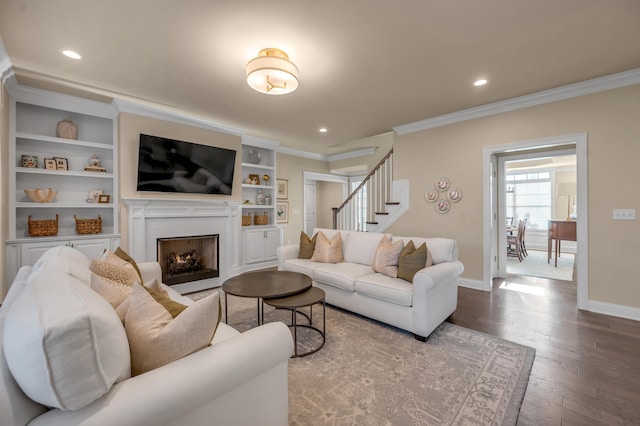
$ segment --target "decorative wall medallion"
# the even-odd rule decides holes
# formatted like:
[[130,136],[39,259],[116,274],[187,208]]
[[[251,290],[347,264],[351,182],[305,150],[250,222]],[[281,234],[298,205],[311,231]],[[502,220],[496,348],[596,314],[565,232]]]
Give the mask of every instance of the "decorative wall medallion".
[[438,198],[439,194],[437,193],[439,192],[434,189],[430,189],[426,191],[424,196],[426,201],[429,202],[435,202]]
[[436,188],[440,191],[445,191],[449,188],[450,184],[450,182],[448,178],[444,177],[441,177],[436,180]]
[[447,196],[448,200],[452,202],[459,202],[462,197],[462,192],[459,188],[455,187],[453,187],[448,191]]
[[450,209],[450,204],[447,200],[441,199],[436,202],[435,207],[436,211],[441,214],[443,214],[447,213]]

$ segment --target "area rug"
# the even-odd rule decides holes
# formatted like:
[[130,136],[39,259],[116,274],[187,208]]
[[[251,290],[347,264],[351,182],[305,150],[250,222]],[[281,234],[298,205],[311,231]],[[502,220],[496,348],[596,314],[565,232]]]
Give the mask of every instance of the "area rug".
[[553,254],[551,261],[547,263],[547,251],[532,250],[528,250],[528,255],[521,263],[516,257],[509,257],[507,260],[507,273],[511,274],[532,276],[560,280],[569,281],[573,281],[573,276],[575,255],[571,253],[562,253],[558,260],[558,266],[555,267]]
[[[295,425],[515,425],[527,385],[535,353],[533,349],[445,322],[434,331],[426,342],[419,342],[409,333],[327,305],[326,312],[326,343],[320,351],[306,357],[291,359],[289,363],[289,424]],[[242,331],[256,326],[256,300],[229,297],[229,325]],[[290,313],[265,306],[265,321],[290,321]],[[315,333],[298,335],[310,347],[319,343]],[[317,304],[313,311],[314,325],[322,327],[321,308]],[[304,344],[298,350],[305,350]]]

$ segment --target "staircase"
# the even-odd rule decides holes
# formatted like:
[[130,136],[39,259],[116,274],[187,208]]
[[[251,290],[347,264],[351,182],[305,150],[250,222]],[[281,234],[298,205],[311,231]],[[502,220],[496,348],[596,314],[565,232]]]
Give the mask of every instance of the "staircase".
[[361,183],[347,198],[340,207],[333,208],[333,228],[338,229],[377,232],[383,232],[399,219],[408,210],[409,202],[408,180],[393,181],[393,150],[392,148]]

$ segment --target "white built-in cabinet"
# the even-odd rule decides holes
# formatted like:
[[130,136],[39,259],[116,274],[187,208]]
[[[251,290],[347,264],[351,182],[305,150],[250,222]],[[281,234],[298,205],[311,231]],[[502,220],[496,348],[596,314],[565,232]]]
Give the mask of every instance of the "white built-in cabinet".
[[[49,248],[60,245],[68,245],[79,249],[91,258],[100,253],[106,248],[111,249],[119,243],[118,206],[119,201],[118,184],[116,128],[116,114],[112,105],[22,86],[18,86],[10,91],[9,200],[8,208],[9,236],[6,242],[7,271],[6,278],[10,284],[20,266],[33,264],[41,254]],[[57,214],[59,219],[57,236],[30,236],[28,230],[28,220],[55,219]],[[102,218],[102,234],[76,234],[74,214],[80,219],[91,219]],[[32,202],[26,195],[24,189],[57,189],[57,195],[51,203]],[[71,120],[77,127],[77,139],[67,139],[56,136],[57,124],[62,120]],[[68,170],[47,169],[44,161],[49,158],[61,158],[66,160]],[[88,203],[89,193],[95,189],[110,197],[109,203]],[[93,155],[97,156],[106,172],[84,171]],[[37,156],[37,168],[23,167],[21,160],[23,155]]]
[[[277,198],[276,171],[276,150],[277,144],[255,138],[243,139],[242,154],[242,194],[243,202],[241,206],[243,221],[243,232],[244,262],[253,266],[272,266],[277,259],[276,251],[279,246],[283,244],[284,234],[284,226],[276,224],[276,202]],[[267,216],[269,221],[264,225],[256,225],[255,216],[257,215],[262,217]],[[253,174],[258,176],[259,184],[247,182]],[[265,200],[270,199],[269,203],[258,204],[258,199],[260,192]],[[265,262],[270,263],[262,265],[254,265]],[[250,224],[246,224],[250,217]],[[263,179],[268,175],[268,180]]]

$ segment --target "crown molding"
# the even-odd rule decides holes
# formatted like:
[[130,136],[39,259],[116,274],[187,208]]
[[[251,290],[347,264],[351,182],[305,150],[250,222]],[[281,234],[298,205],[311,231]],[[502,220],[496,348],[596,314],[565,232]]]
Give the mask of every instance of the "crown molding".
[[282,146],[279,146],[276,150],[278,153],[295,156],[315,160],[324,161],[328,161],[328,157],[326,155],[318,154],[306,151],[296,149]]
[[13,81],[12,86],[15,82],[14,71],[7,51],[2,38],[0,34],[0,82],[3,86],[10,77]]
[[269,149],[275,149],[280,143],[280,142],[260,137],[257,136],[247,135],[246,134],[242,136],[242,144],[246,144],[250,145],[264,148]]
[[123,112],[180,124],[241,136],[244,134],[244,130],[239,128],[218,123],[213,122],[202,118],[192,116],[182,112],[175,110],[158,106],[145,104],[138,102],[115,98],[112,103],[118,113]]
[[348,152],[341,153],[327,156],[329,162],[334,161],[360,157],[371,155],[375,153],[378,147],[367,147],[369,148],[364,148]]
[[640,83],[640,69],[632,70],[564,86],[506,100],[488,104],[407,124],[394,127],[393,130],[399,135],[407,134],[456,123],[468,120],[480,118],[539,105],[618,88]]

